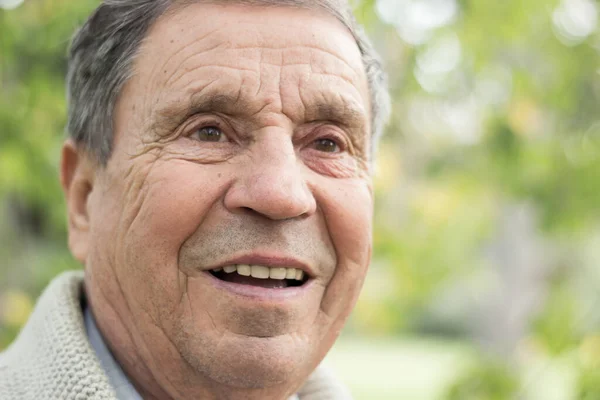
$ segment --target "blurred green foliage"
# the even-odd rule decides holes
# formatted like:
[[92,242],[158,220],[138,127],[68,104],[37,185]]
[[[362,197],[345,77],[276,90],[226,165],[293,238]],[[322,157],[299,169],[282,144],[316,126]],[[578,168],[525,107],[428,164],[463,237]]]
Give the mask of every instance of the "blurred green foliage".
[[[521,371],[535,360],[557,360],[574,352],[591,354],[600,328],[600,316],[595,312],[600,284],[600,92],[598,2],[593,0],[506,0],[502,1],[448,0],[356,0],[356,14],[380,50],[389,70],[394,112],[377,158],[374,260],[365,288],[346,332],[348,336],[424,335],[466,343],[483,356],[447,390],[445,399],[510,399],[522,392]],[[68,39],[98,2],[94,0],[30,0],[13,10],[0,10],[0,258],[0,349],[8,345],[28,316],[37,296],[53,276],[65,269],[81,268],[68,256],[64,204],[58,180],[58,167],[66,113],[64,82]],[[578,361],[573,369],[578,377],[570,399],[600,399],[597,368]]]
[[473,366],[464,373],[449,389],[446,396],[447,400],[501,400],[513,398],[517,398],[519,385],[514,373],[511,373],[505,365],[497,364],[495,360],[481,360],[479,365]]

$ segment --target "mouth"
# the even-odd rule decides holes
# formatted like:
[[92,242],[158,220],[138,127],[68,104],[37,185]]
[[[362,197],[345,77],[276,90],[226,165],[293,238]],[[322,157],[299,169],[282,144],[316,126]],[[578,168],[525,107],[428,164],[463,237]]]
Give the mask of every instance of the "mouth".
[[270,267],[262,265],[234,264],[210,270],[209,273],[219,280],[236,284],[253,286],[271,289],[282,289],[290,287],[299,287],[304,285],[309,280],[309,276],[303,271],[297,268],[277,267]]

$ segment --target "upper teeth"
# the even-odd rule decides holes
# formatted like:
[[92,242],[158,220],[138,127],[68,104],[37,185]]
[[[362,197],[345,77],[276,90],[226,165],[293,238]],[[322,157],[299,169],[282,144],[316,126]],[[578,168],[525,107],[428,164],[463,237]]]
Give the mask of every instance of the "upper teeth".
[[230,265],[219,268],[213,269],[214,273],[222,270],[226,273],[231,273],[236,272],[241,275],[246,276],[250,276],[261,279],[276,279],[280,280],[287,279],[303,280],[304,276],[304,272],[302,270],[294,268],[276,267],[270,267],[259,265],[238,264],[234,265]]

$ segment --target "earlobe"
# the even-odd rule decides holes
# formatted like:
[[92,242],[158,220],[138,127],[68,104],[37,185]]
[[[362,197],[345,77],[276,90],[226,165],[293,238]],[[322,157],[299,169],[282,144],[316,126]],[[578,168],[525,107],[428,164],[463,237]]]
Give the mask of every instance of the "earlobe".
[[88,241],[90,225],[89,198],[93,190],[94,176],[94,165],[87,152],[83,150],[70,139],[63,144],[60,173],[60,180],[64,192],[67,209],[69,244],[70,251],[75,258],[81,262],[85,263],[88,251]]

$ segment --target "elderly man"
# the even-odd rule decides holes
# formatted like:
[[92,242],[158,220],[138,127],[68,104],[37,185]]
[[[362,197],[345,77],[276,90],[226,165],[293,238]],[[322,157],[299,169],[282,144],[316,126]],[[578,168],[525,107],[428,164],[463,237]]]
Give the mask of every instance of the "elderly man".
[[373,147],[386,113],[387,96],[382,72],[371,47],[356,26],[345,3],[334,0],[263,0],[227,1],[105,0],[73,38],[69,62],[69,138],[63,146],[61,173],[68,211],[69,246],[74,257],[85,265],[85,273],[67,273],[55,279],[41,297],[27,325],[10,348],[0,356],[0,399],[346,399],[346,390],[318,365],[337,337],[359,294],[371,256],[371,220],[373,200],[371,174]]

